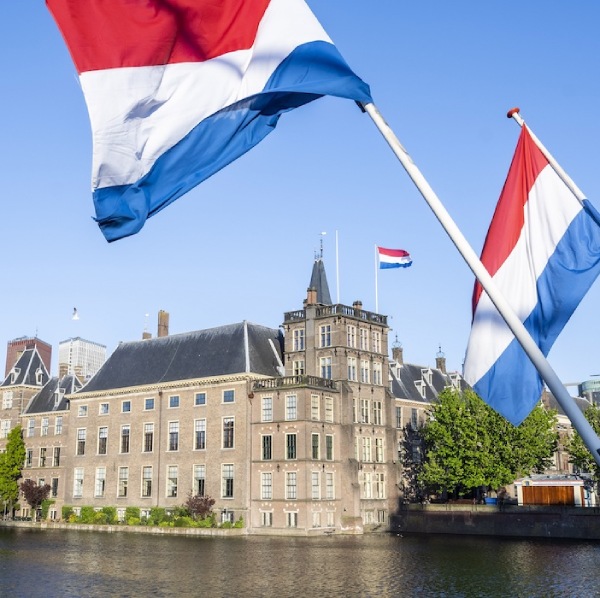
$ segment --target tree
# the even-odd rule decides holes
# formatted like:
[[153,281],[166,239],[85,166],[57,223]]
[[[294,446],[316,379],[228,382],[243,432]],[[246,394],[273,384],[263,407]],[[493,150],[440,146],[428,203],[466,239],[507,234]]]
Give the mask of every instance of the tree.
[[21,483],[20,487],[25,499],[32,509],[34,522],[36,519],[37,511],[44,500],[46,500],[50,492],[51,488],[49,484],[40,485],[30,479],[28,479]]
[[214,499],[208,496],[193,495],[191,490],[184,505],[193,519],[205,519],[212,511],[212,507],[215,503]]
[[422,430],[425,456],[419,480],[437,493],[447,492],[455,496],[464,496],[481,487],[496,489],[532,472],[543,471],[549,464],[557,444],[558,435],[555,429],[556,414],[538,405],[520,426],[515,427],[489,407],[471,390],[460,392],[456,390],[446,389],[439,395],[439,401],[430,408],[430,420]]
[[5,516],[8,511],[12,511],[14,505],[18,499],[19,491],[18,481],[21,477],[22,469],[24,464],[26,451],[23,439],[21,426],[17,425],[8,434],[5,452],[0,454],[0,499],[4,504],[4,512]]
[[[569,459],[578,472],[587,473],[591,474],[593,480],[597,486],[600,484],[600,467],[597,465],[590,452],[577,431],[575,431],[571,438],[566,442],[565,447],[569,454]],[[585,411],[584,416],[598,435],[600,432],[600,407],[595,404],[591,404]]]

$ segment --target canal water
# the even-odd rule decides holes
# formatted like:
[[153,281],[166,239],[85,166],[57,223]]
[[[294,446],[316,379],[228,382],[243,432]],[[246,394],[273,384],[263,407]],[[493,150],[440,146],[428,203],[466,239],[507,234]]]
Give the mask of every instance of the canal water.
[[0,528],[0,596],[13,598],[96,597],[275,597],[279,598],[424,596],[441,597],[583,597],[600,596],[600,543],[544,540],[526,540],[449,536],[402,536],[383,534],[360,536],[335,536],[312,538],[248,537],[224,538],[150,536],[139,534]]

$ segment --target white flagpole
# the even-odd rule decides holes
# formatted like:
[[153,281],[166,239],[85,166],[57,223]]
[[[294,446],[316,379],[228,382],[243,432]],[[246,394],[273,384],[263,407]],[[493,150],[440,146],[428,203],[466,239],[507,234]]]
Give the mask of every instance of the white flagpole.
[[377,245],[374,246],[375,252],[375,313],[379,314],[378,301],[378,249]]
[[548,387],[590,451],[596,463],[600,466],[600,439],[565,388],[539,348],[497,287],[492,278],[464,237],[437,196],[394,133],[385,121],[374,104],[358,104],[369,115],[452,241],[477,278],[502,317],[531,360]]
[[339,264],[339,253],[338,234],[338,230],[336,230],[335,233],[336,260],[336,303],[340,305],[340,285]]

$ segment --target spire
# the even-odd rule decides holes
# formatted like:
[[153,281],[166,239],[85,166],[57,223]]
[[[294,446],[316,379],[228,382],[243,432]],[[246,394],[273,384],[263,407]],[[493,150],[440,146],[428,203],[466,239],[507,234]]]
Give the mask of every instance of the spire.
[[[311,278],[309,286],[309,291],[311,290],[316,291],[316,303],[323,305],[332,305],[332,303],[325,270],[323,261],[322,257],[316,257],[313,266]],[[309,297],[312,294],[309,292]]]

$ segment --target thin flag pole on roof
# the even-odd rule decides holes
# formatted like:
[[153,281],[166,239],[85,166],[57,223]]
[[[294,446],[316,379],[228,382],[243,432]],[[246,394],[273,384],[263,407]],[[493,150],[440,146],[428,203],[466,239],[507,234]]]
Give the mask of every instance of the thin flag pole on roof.
[[496,284],[421,172],[373,103],[364,104],[358,101],[359,107],[368,114],[400,162],[469,267],[477,278],[502,317],[542,377],[590,451],[596,463],[600,466],[600,439],[568,393],[566,389],[525,327],[504,297],[499,291]]

